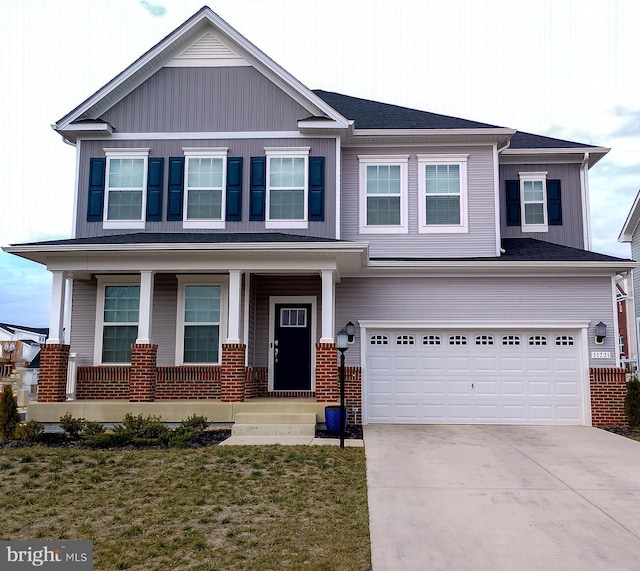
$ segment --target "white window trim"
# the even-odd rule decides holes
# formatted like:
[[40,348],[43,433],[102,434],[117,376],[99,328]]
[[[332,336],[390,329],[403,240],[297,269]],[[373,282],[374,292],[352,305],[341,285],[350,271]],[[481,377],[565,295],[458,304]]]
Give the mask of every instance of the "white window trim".
[[[102,352],[104,323],[104,313],[105,291],[106,286],[121,286],[136,285],[140,286],[140,276],[128,275],[121,276],[111,275],[96,275],[97,283],[97,295],[94,340],[94,351],[93,362],[95,366],[102,365]],[[130,361],[126,363],[108,363],[108,365],[130,365]],[[139,317],[135,325],[139,327]],[[133,321],[129,324],[133,325]]]
[[[197,147],[193,148],[183,148],[183,152],[185,157],[184,182],[183,211],[183,229],[225,229],[226,200],[227,164],[228,147],[213,148],[203,147],[199,148]],[[188,192],[188,163],[191,158],[223,158],[222,187],[221,219],[195,219],[191,220],[187,218]]]
[[[548,232],[547,190],[546,183],[548,171],[542,172],[519,172],[520,184],[521,223],[521,232]],[[524,181],[542,181],[543,185],[543,208],[544,224],[527,224],[525,214],[524,185]]]
[[[105,191],[103,211],[103,229],[145,229],[148,166],[149,148],[104,148],[106,160],[105,183]],[[110,159],[115,158],[121,159],[128,158],[144,158],[142,194],[141,218],[136,220],[108,220],[109,186],[109,179]]]
[[[468,179],[467,172],[468,154],[440,154],[436,155],[418,154],[418,178],[419,200],[419,214],[420,218],[419,233],[468,233]],[[427,218],[426,205],[426,176],[425,169],[426,165],[458,165],[460,170],[460,223],[453,225],[437,224],[428,225],[426,222]]]
[[[266,186],[265,209],[265,228],[270,229],[308,229],[308,193],[309,159],[310,147],[265,147],[266,163]],[[271,194],[269,180],[270,182],[270,158],[290,158],[292,157],[304,157],[304,210],[303,219],[298,220],[280,219],[270,219],[270,198]]]
[[[176,348],[175,361],[176,365],[185,365],[189,366],[193,365],[212,366],[221,364],[222,350],[222,344],[227,337],[228,303],[228,293],[229,281],[228,276],[218,275],[178,275],[178,290],[177,305],[176,328]],[[219,345],[218,351],[219,359],[217,363],[184,363],[184,335],[185,287],[189,285],[221,285]]]
[[[362,234],[404,234],[408,233],[408,163],[409,155],[359,155],[359,232]],[[391,226],[389,225],[367,225],[367,167],[372,165],[389,166],[400,166],[400,224]]]

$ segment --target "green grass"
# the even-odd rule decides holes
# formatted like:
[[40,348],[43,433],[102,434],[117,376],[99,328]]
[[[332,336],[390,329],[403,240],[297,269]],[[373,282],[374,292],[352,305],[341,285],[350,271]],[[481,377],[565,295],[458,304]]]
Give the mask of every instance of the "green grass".
[[355,448],[262,446],[128,451],[94,451],[58,448],[1,449],[0,459],[0,539],[73,539],[94,541],[94,570],[130,569],[134,570],[251,571],[291,569],[296,570],[370,570],[370,554],[364,449]]

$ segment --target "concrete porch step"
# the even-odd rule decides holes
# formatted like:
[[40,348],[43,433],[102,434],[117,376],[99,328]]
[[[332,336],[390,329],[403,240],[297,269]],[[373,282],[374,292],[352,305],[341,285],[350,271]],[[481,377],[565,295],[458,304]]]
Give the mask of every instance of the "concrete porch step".
[[234,418],[235,422],[232,428],[232,436],[273,437],[314,437],[316,426],[316,413],[284,412],[277,412],[252,412],[236,413]]

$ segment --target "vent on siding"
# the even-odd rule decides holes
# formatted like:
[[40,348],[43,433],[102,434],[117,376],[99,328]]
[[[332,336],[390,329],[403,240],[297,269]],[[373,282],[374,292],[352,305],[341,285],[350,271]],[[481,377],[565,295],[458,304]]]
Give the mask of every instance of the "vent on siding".
[[370,344],[373,345],[388,345],[388,337],[385,335],[372,335],[370,338]]
[[449,345],[467,345],[467,340],[466,336],[460,335],[453,335],[449,337]]
[[573,346],[574,344],[574,340],[573,336],[569,336],[564,335],[560,336],[555,337],[555,345],[558,346]]
[[506,335],[502,337],[502,345],[505,346],[518,346],[521,344],[520,337],[517,335]]
[[396,336],[396,345],[415,345],[415,339],[413,335],[400,335]]
[[480,335],[475,337],[475,343],[477,346],[480,345],[494,345],[494,340],[493,336],[489,335]]
[[218,38],[214,34],[207,32],[182,52],[166,64],[167,67],[221,67],[244,66],[250,65],[244,58],[237,54]]
[[546,346],[547,344],[547,340],[546,336],[538,335],[534,335],[536,336],[530,336],[528,342],[529,346]]
[[425,335],[427,336],[423,336],[423,342],[422,340],[423,345],[426,345],[437,346],[441,345],[441,340],[440,336],[436,335]]

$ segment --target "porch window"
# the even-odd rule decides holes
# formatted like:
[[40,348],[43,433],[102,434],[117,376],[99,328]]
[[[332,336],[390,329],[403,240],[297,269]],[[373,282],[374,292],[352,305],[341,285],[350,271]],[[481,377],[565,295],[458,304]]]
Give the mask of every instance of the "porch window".
[[140,286],[126,283],[115,284],[103,284],[100,289],[100,313],[97,322],[102,331],[95,338],[100,343],[96,348],[96,354],[101,357],[95,364],[126,364],[131,362],[131,345],[136,341],[138,329],[139,303],[140,297]]
[[176,363],[181,364],[220,364],[221,336],[224,332],[225,312],[226,283],[218,282],[212,282],[210,277],[201,276],[195,277],[180,277],[179,301],[178,340]]

